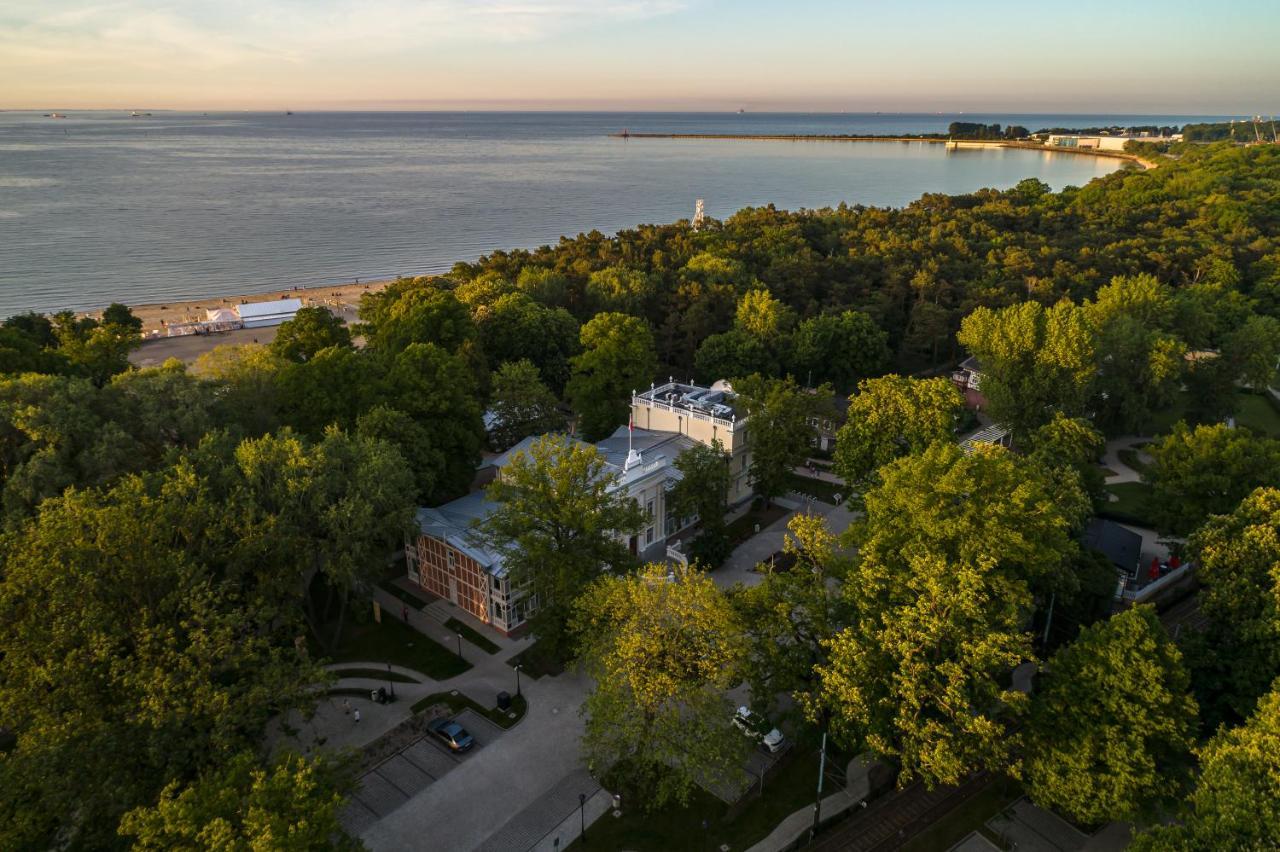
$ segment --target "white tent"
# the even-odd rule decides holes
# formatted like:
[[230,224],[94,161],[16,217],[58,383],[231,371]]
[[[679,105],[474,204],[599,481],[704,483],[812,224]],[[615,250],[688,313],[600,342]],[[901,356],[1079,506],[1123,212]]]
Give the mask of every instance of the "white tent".
[[281,298],[283,299],[253,303],[243,303],[237,306],[236,310],[245,328],[258,328],[279,325],[292,319],[296,313],[302,306],[301,300],[296,298]]
[[212,324],[219,324],[223,323],[240,324],[240,317],[235,310],[228,308],[218,308],[206,310],[206,322]]

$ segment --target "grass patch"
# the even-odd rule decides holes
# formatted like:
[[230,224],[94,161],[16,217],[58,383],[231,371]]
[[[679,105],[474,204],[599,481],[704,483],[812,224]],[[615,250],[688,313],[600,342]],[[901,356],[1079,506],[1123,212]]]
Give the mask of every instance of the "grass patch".
[[331,670],[338,678],[363,678],[404,683],[418,683],[415,679],[399,672],[370,668],[344,668]]
[[1179,420],[1185,420],[1188,406],[1188,393],[1181,392],[1176,395],[1174,403],[1168,408],[1150,414],[1139,430],[1139,434],[1149,436],[1166,435]]
[[1280,437],[1280,414],[1268,402],[1264,397],[1258,394],[1242,392],[1238,394],[1236,420],[1237,424],[1258,433],[1274,438]]
[[731,550],[755,534],[756,524],[762,530],[787,514],[788,510],[775,504],[766,509],[752,509],[746,514],[726,525],[726,534],[730,543],[729,550]]
[[837,504],[836,495],[847,496],[847,487],[814,478],[808,477],[792,472],[787,479],[788,488],[805,495],[811,496],[830,504]]
[[510,666],[521,665],[521,675],[530,677],[536,680],[544,676],[556,676],[562,673],[565,669],[567,661],[559,658],[549,650],[549,647],[539,640],[534,642],[531,646],[508,660],[506,664]]
[[490,654],[494,654],[501,650],[500,646],[469,626],[455,618],[450,618],[445,622],[445,626],[461,636],[470,643]]
[[1146,475],[1149,469],[1149,464],[1143,461],[1140,456],[1143,454],[1137,447],[1121,449],[1117,453],[1118,459],[1131,469],[1143,476]]
[[1126,482],[1106,486],[1107,491],[1116,496],[1118,500],[1104,503],[1097,515],[1114,520],[1150,528],[1155,526],[1152,498],[1152,488],[1149,484],[1141,482]]
[[514,718],[508,715],[508,711],[503,711],[496,708],[486,708],[464,694],[444,692],[426,696],[413,704],[411,709],[414,714],[421,712],[433,704],[446,704],[454,715],[464,710],[470,709],[484,716],[504,729],[510,728],[522,718],[527,711],[527,700],[522,696],[512,695],[510,711],[514,713]]
[[456,654],[394,618],[385,617],[381,623],[350,624],[345,628],[341,643],[329,658],[333,663],[354,662],[388,662],[420,672],[434,679],[443,680],[460,674],[471,668],[471,664],[460,658]]
[[[623,815],[617,819],[608,813],[587,829],[586,845],[579,840],[570,845],[571,849],[620,849],[661,852],[703,852],[726,844],[733,850],[745,849],[762,839],[790,814],[813,803],[818,769],[818,754],[811,752],[793,759],[766,783],[763,795],[749,804],[730,822],[723,821],[728,806],[700,788],[695,788],[686,807],[669,806],[654,812],[646,812],[636,803],[623,802]],[[836,789],[828,784],[823,795],[828,795]]]
[[901,847],[902,852],[930,852],[941,849],[948,849],[973,831],[981,830],[986,822],[1021,797],[1022,791],[1012,779],[1002,778],[958,806]]

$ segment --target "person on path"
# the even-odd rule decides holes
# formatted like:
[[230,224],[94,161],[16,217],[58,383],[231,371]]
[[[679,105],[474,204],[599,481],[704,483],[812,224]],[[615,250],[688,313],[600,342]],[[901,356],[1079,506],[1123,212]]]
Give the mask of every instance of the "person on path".
[[343,703],[343,709],[344,715],[350,715],[352,708],[349,700],[344,698]]
[[353,713],[354,721],[357,725],[361,719],[361,715],[359,709],[355,709]]

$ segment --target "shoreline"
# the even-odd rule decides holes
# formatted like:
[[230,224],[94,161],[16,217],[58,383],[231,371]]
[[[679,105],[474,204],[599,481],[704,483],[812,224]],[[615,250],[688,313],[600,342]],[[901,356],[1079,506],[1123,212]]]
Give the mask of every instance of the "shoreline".
[[1004,148],[1080,155],[1125,160],[1139,164],[1145,170],[1156,168],[1156,163],[1128,152],[1081,148],[1050,148],[1038,143],[1024,142],[1016,140],[954,140],[942,137],[928,136],[869,136],[826,134],[748,134],[726,133],[663,133],[623,131],[609,134],[610,138],[630,139],[713,140],[815,142],[881,142],[942,144],[952,148]]
[[[300,298],[304,306],[323,305],[334,308],[336,313],[350,322],[354,320],[360,297],[365,293],[378,291],[393,283],[394,279],[382,279],[371,281],[352,282],[336,285],[300,286],[239,295],[226,296],[214,295],[177,301],[144,303],[129,306],[135,316],[143,321],[142,334],[157,331],[163,332],[167,325],[205,320],[205,310],[230,307],[241,304],[265,302],[291,298]],[[90,311],[77,312],[82,316],[101,317],[102,308]]]

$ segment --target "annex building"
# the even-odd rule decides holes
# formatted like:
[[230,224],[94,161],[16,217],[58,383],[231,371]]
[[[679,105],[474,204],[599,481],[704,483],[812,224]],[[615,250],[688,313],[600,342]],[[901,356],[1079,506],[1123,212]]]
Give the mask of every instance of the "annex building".
[[[681,477],[674,460],[687,448],[719,441],[728,455],[731,475],[729,503],[736,504],[752,497],[747,474],[750,462],[745,417],[739,417],[731,390],[719,383],[710,388],[672,381],[632,396],[631,427],[619,427],[612,435],[594,445],[618,480],[616,485],[645,510],[646,526],[625,541],[633,554],[648,561],[665,559],[668,540],[692,525],[698,519],[677,517],[667,505],[666,494]],[[417,514],[418,537],[405,545],[408,579],[432,594],[452,602],[476,618],[506,633],[524,624],[533,604],[517,589],[513,589],[500,554],[485,547],[474,533],[474,526],[495,508],[481,490],[438,507],[420,509]],[[491,462],[499,477],[513,455],[525,451],[536,438],[529,436]]]

